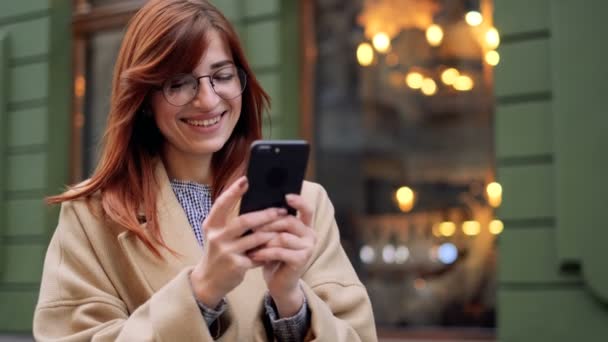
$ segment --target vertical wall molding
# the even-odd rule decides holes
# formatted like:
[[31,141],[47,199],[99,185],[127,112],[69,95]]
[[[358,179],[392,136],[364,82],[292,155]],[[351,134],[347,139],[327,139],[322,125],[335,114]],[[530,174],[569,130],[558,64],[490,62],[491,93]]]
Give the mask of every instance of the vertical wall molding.
[[596,34],[605,28],[605,14],[608,9],[608,4],[601,0],[590,0],[583,3],[572,1],[551,1],[551,19],[552,31],[551,48],[553,89],[554,136],[556,172],[556,199],[557,249],[559,261],[564,265],[580,264],[587,287],[600,302],[608,303],[608,275],[606,271],[604,255],[608,238],[606,212],[608,185],[605,178],[608,173],[608,160],[605,156],[608,145],[605,133],[608,122],[606,111],[606,95],[608,87],[604,81],[608,75],[605,59],[608,47],[596,40]]
[[[71,53],[72,31],[71,21],[72,17],[72,0],[58,0],[52,2],[53,5],[50,10],[50,41],[48,90],[48,107],[49,119],[47,135],[48,139],[47,151],[48,155],[47,188],[46,195],[56,194],[64,189],[65,185],[69,182],[70,148],[71,127],[72,75]],[[46,210],[46,229],[49,239],[56,226],[59,209],[55,207],[50,210]]]
[[280,6],[280,29],[279,40],[280,58],[281,110],[282,136],[285,138],[300,138],[300,116],[302,116],[300,102],[308,99],[300,99],[299,71],[301,64],[301,47],[299,39],[299,22],[301,18],[299,11],[299,5],[297,0],[291,0],[287,1],[283,0]]
[[6,202],[7,176],[6,172],[7,168],[7,160],[8,138],[7,130],[8,122],[8,98],[9,56],[8,34],[0,29],[0,275],[3,275],[5,248],[3,242],[7,223]]

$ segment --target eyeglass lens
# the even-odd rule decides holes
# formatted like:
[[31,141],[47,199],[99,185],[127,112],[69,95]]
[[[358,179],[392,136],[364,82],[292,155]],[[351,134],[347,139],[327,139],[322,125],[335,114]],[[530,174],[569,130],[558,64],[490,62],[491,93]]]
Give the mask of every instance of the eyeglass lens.
[[235,66],[228,66],[215,71],[213,74],[199,77],[198,78],[191,74],[183,74],[177,75],[167,80],[163,86],[163,93],[167,101],[174,105],[180,106],[189,103],[197,94],[199,90],[201,79],[208,78],[211,86],[216,94],[224,100],[229,100],[235,98],[241,94],[246,84],[246,76],[243,70]]

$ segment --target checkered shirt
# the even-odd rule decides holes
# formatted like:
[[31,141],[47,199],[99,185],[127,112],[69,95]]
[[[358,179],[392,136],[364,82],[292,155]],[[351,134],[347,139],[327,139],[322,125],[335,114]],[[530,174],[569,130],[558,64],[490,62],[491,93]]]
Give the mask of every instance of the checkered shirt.
[[202,222],[208,215],[211,209],[212,203],[212,190],[210,186],[205,184],[199,184],[191,181],[171,180],[171,185],[176,196],[183,209],[198,241],[201,246],[203,245],[203,241]]

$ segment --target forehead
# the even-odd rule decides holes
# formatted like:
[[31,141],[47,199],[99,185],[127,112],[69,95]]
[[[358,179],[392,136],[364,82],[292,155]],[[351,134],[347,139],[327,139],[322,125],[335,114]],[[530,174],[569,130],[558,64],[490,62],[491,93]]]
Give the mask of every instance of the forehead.
[[228,44],[226,40],[219,32],[212,30],[206,35],[205,39],[207,47],[203,53],[194,71],[202,72],[206,72],[212,69],[213,64],[224,61],[234,61]]

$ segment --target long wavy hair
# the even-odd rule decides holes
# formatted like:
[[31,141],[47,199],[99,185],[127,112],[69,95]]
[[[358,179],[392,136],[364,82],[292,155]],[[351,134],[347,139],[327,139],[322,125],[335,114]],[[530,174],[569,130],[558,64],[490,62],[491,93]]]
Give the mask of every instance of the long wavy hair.
[[[151,115],[147,112],[149,96],[166,79],[178,73],[190,72],[195,69],[207,47],[206,34],[211,30],[216,30],[228,45],[235,63],[247,73],[247,84],[243,93],[241,114],[233,132],[223,147],[212,156],[211,169],[214,200],[234,180],[244,173],[245,163],[249,156],[249,144],[262,136],[262,113],[269,108],[270,100],[255,77],[247,61],[235,30],[223,14],[206,0],[152,0],[145,4],[130,21],[114,68],[111,100],[101,157],[96,169],[89,180],[61,194],[47,198],[47,203],[54,204],[83,198],[89,200],[93,194],[99,193],[103,214],[136,234],[156,255],[161,255],[157,244],[173,252],[165,243],[160,233],[157,217],[156,198],[159,188],[153,172],[164,140]],[[141,207],[147,222],[145,231],[140,224],[138,214]]]

